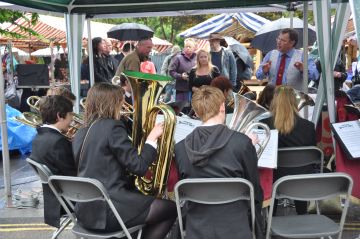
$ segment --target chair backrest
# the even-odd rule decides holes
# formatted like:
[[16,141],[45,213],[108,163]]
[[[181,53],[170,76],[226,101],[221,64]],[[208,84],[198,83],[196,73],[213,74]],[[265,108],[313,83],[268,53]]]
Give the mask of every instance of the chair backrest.
[[274,183],[272,197],[271,201],[268,222],[267,239],[269,236],[275,199],[288,198],[295,200],[307,201],[328,199],[340,195],[345,195],[345,201],[340,222],[340,227],[342,231],[346,216],[353,184],[352,178],[348,175],[344,173],[327,173],[323,174],[305,174],[286,176],[280,178]]
[[323,166],[324,156],[322,150],[317,147],[313,146],[304,146],[300,147],[295,147],[279,148],[278,151],[278,161],[277,166],[279,167],[283,167],[287,168],[292,167],[299,167],[308,165],[313,164],[319,164],[320,166],[320,171],[323,172]]
[[76,223],[76,219],[73,213],[69,209],[63,199],[68,201],[79,202],[88,202],[101,200],[106,202],[110,208],[117,219],[127,237],[131,238],[130,234],[125,225],[118,212],[112,202],[108,194],[106,189],[101,182],[95,179],[81,177],[61,176],[51,176],[49,179],[49,185],[52,190],[67,213],[74,223]]
[[49,177],[53,175],[51,171],[46,165],[42,164],[39,163],[35,161],[30,158],[26,158],[26,160],[32,167],[40,178],[40,179],[43,184],[48,184],[48,181]]
[[180,206],[181,201],[189,201],[204,204],[224,204],[241,200],[250,200],[251,217],[251,223],[253,231],[253,238],[255,238],[255,233],[254,229],[255,223],[255,215],[254,192],[253,185],[248,180],[240,178],[198,178],[194,179],[185,179],[178,182],[175,186],[175,197],[181,235],[183,239],[185,235]]

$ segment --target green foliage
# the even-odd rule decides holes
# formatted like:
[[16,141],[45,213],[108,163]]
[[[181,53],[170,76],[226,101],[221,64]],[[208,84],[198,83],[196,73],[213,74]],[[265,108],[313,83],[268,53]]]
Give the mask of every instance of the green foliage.
[[198,15],[194,16],[187,16],[165,17],[149,17],[133,18],[111,19],[99,19],[98,21],[105,23],[112,24],[119,24],[129,22],[134,22],[143,24],[148,26],[154,30],[154,35],[162,39],[164,39],[174,44],[183,45],[183,39],[176,36],[181,32],[213,16],[214,15]]
[[[9,30],[0,28],[0,35],[8,36],[8,37],[20,39],[18,38],[27,38],[29,33],[41,39],[43,39],[43,37],[31,29],[31,26],[33,26],[38,22],[39,16],[37,13],[32,13],[29,18],[24,12],[10,10],[8,9],[0,9],[0,24],[6,23],[10,23],[19,26],[21,30],[28,34],[25,35],[16,33],[8,31]],[[30,24],[29,25],[28,27],[24,27],[17,24],[16,21],[19,19],[23,19]]]

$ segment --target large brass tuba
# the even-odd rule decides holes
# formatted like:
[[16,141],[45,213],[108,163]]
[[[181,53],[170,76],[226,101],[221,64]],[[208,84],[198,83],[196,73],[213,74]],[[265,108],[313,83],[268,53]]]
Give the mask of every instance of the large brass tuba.
[[259,148],[257,150],[257,155],[259,159],[264,150],[270,138],[270,131],[269,127],[265,124],[259,122],[253,123],[254,119],[267,111],[266,109],[254,102],[239,94],[234,94],[234,110],[233,115],[229,124],[228,127],[233,130],[246,134],[250,133],[253,129],[259,127],[265,130],[266,137],[263,141],[258,143]]
[[147,175],[142,177],[137,177],[135,183],[136,187],[143,193],[147,195],[155,195],[159,197],[163,195],[166,188],[168,176],[170,169],[171,162],[173,158],[174,146],[174,140],[173,140],[175,128],[176,121],[176,117],[174,111],[168,106],[164,104],[155,106],[148,112],[146,122],[144,128],[144,135],[138,150],[141,150],[145,142],[146,138],[155,124],[158,113],[161,112],[164,117],[164,131],[157,148],[158,154],[158,158],[149,168]]
[[[164,120],[164,132],[158,144],[158,157],[150,167],[146,176],[142,177],[137,177],[135,184],[138,189],[143,193],[161,197],[164,193],[166,187],[169,172],[170,164],[172,160],[174,149],[174,143],[173,138],[176,121],[176,117],[174,111],[170,106],[163,104],[157,105],[161,93],[166,84],[172,79],[165,76],[130,71],[126,71],[122,74],[130,84],[132,91],[133,107],[132,105],[132,118],[133,122],[132,129],[132,142],[134,146],[138,148],[140,153],[147,137],[154,125],[158,114],[162,113]],[[131,109],[126,111],[131,111]]]

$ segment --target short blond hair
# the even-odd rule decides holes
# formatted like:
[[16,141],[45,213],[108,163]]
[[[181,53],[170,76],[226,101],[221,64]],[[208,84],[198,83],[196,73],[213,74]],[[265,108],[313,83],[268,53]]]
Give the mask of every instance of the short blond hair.
[[204,122],[215,116],[219,113],[220,107],[225,101],[225,98],[223,93],[220,89],[213,87],[205,85],[197,89],[195,89],[192,98],[192,106],[197,116]]
[[197,45],[195,40],[192,38],[186,38],[184,41],[184,47],[187,43],[191,43],[194,47],[195,48],[196,48],[196,44]]

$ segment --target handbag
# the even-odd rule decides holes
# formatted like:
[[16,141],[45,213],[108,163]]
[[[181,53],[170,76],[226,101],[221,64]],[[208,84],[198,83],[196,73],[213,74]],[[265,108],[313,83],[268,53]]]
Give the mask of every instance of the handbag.
[[357,66],[356,67],[354,75],[351,80],[353,85],[354,86],[360,84],[360,75],[358,71]]

